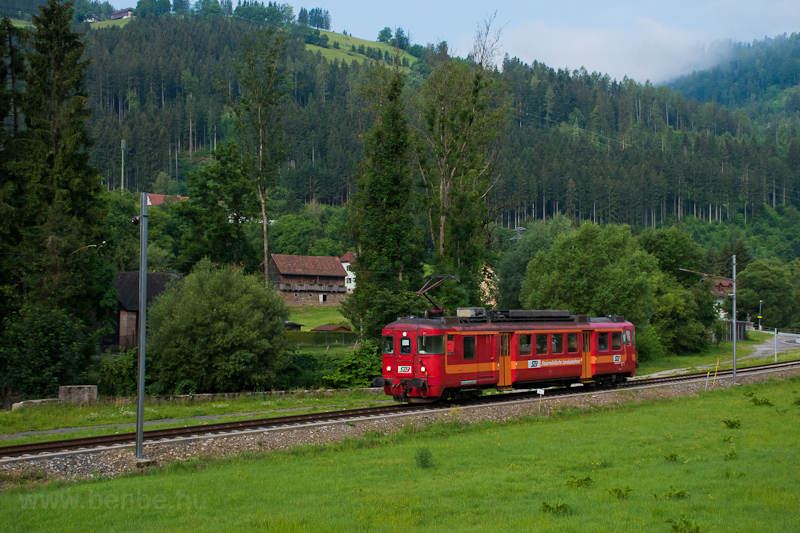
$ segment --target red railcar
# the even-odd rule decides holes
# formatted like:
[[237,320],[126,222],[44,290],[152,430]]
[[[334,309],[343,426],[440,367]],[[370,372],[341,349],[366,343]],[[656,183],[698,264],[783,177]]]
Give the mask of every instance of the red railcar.
[[384,387],[385,392],[401,402],[428,402],[440,399],[460,399],[480,396],[483,389],[494,388],[501,390],[581,383],[607,387],[633,376],[638,365],[635,344],[635,327],[621,316],[594,318],[581,315],[572,315],[567,311],[536,311],[532,310],[486,311],[481,308],[459,308],[457,317],[427,318],[410,317],[397,319],[383,329],[382,376],[375,378],[374,385]]

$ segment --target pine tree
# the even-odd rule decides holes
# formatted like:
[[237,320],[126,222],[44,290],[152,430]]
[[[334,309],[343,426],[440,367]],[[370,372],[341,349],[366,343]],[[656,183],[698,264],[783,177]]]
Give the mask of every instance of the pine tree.
[[366,136],[365,155],[357,174],[357,192],[351,203],[350,227],[352,236],[357,245],[355,268],[358,282],[354,293],[343,306],[343,312],[355,325],[360,323],[367,338],[379,338],[382,327],[397,317],[421,312],[421,302],[415,292],[422,284],[422,236],[414,215],[416,211],[413,190],[413,178],[410,165],[412,157],[411,141],[403,97],[404,79],[396,61],[391,74],[383,67],[373,71],[368,93],[380,111],[374,126]]
[[13,159],[7,166],[7,180],[14,189],[14,200],[20,239],[15,261],[10,262],[18,299],[42,305],[62,307],[83,318],[99,310],[101,302],[112,306],[110,294],[113,275],[95,249],[104,242],[100,230],[106,212],[100,196],[99,171],[90,166],[88,150],[90,143],[86,123],[90,114],[83,82],[88,62],[82,59],[85,46],[80,35],[71,31],[72,2],[60,3],[56,0],[50,0],[33,19],[34,25],[24,57],[26,65],[24,92],[21,98],[21,111],[25,118],[25,129],[19,132],[11,144]]

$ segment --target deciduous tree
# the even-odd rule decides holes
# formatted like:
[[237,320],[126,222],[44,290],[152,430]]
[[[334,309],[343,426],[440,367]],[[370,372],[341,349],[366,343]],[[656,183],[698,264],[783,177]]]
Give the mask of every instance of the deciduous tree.
[[280,127],[281,111],[280,105],[286,96],[285,75],[281,65],[284,56],[285,36],[281,30],[269,27],[243,35],[240,46],[241,56],[234,63],[239,79],[240,93],[236,99],[231,98],[230,103],[237,118],[237,134],[249,175],[257,192],[261,207],[263,227],[264,274],[265,284],[269,284],[269,242],[268,229],[269,223],[267,197],[274,184],[285,149]]
[[270,388],[285,360],[286,346],[282,337],[289,311],[280,294],[271,287],[265,287],[256,276],[245,276],[242,271],[229,266],[213,267],[208,259],[201,260],[186,278],[157,297],[148,312],[148,364],[154,380],[150,390],[178,393],[193,389],[199,392],[232,392]]

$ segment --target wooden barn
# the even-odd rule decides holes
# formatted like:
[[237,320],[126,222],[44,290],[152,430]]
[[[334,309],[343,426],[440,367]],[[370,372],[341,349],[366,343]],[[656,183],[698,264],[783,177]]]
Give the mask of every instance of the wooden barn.
[[339,258],[335,257],[309,256],[271,254],[270,267],[271,277],[276,289],[280,291],[288,305],[298,306],[302,305],[335,306],[344,301],[347,293],[345,281],[348,275]]

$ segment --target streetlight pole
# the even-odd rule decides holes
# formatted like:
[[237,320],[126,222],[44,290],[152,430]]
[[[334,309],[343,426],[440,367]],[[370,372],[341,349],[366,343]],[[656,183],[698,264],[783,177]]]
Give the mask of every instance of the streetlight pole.
[[758,327],[759,331],[761,331],[761,327],[762,309],[762,300],[760,300],[759,303],[759,307],[758,320],[759,318]]
[[142,192],[141,199],[140,217],[134,217],[134,223],[140,224],[140,239],[139,316],[139,338],[138,385],[137,390],[138,397],[135,448],[136,460],[143,461],[143,441],[144,407],[145,366],[146,354],[145,346],[146,336],[147,277],[147,193]]

